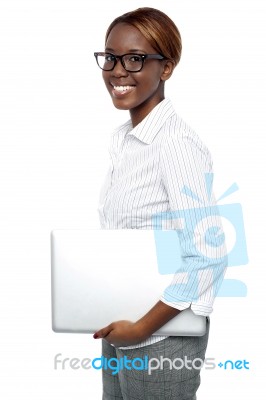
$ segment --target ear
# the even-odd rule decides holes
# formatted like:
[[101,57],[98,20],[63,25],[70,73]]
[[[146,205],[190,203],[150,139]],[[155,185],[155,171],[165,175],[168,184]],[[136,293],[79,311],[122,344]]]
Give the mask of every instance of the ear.
[[168,80],[171,76],[175,67],[175,65],[173,61],[171,60],[164,60],[166,61],[162,61],[163,65],[163,71],[161,75],[161,80],[164,81]]

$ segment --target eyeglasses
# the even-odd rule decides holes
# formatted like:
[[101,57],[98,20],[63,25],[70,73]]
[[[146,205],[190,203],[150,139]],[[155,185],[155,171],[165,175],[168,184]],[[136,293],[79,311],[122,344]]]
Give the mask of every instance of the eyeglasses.
[[99,52],[95,52],[94,55],[96,59],[98,65],[102,70],[107,71],[112,71],[116,66],[118,59],[126,71],[131,72],[139,72],[143,67],[144,61],[147,59],[153,59],[162,60],[166,58],[159,54],[139,54],[129,53],[119,56],[111,53]]

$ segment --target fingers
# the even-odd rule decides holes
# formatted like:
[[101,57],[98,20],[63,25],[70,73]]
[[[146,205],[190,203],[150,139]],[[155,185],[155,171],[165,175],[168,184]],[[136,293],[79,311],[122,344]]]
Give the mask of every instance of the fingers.
[[112,330],[112,324],[108,325],[107,327],[103,328],[98,331],[94,333],[93,338],[96,339],[101,338],[105,338]]

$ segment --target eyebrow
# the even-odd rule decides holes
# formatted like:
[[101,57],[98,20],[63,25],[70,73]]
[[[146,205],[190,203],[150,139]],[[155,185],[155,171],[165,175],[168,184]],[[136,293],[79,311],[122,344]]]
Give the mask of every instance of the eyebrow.
[[[139,49],[132,49],[128,50],[128,53],[140,52],[141,53],[146,53],[146,51]],[[105,51],[108,52],[114,52],[114,49],[110,48],[105,48]]]

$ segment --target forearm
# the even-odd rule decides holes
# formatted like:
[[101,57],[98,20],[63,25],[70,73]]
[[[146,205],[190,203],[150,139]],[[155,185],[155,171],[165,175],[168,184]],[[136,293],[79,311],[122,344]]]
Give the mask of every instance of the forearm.
[[135,323],[136,328],[139,333],[140,337],[144,340],[150,336],[164,325],[175,316],[180,313],[180,310],[174,308],[166,304],[159,300],[146,314]]
[[167,305],[160,301],[158,301],[153,308],[149,311],[141,318],[135,322],[124,320],[114,322],[96,332],[93,336],[96,339],[103,338],[116,346],[127,346],[139,343],[145,340],[181,311]]

